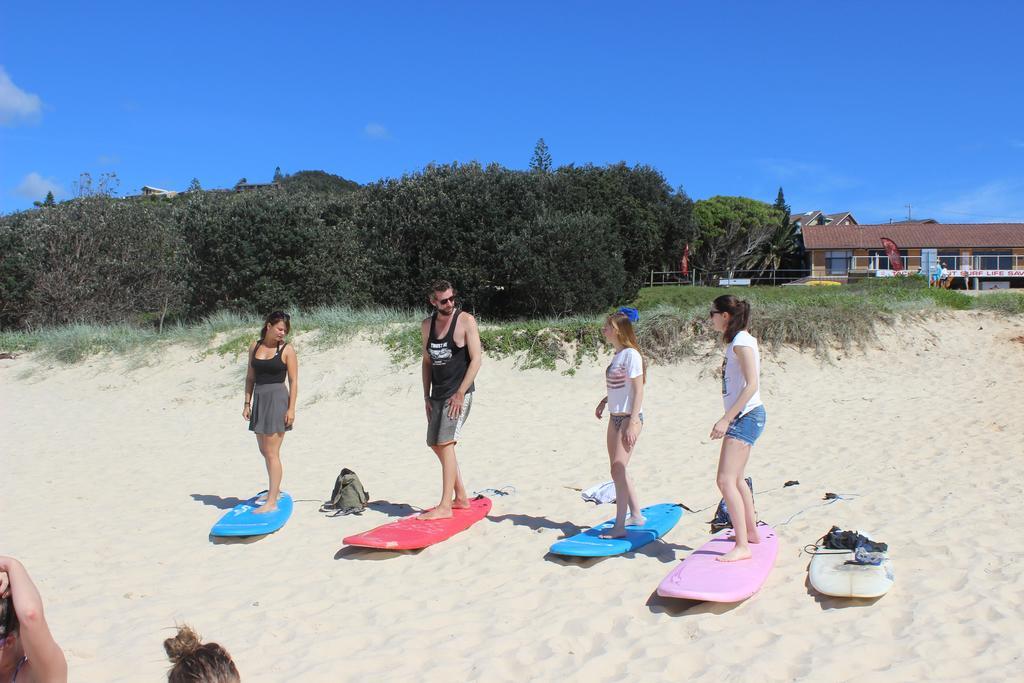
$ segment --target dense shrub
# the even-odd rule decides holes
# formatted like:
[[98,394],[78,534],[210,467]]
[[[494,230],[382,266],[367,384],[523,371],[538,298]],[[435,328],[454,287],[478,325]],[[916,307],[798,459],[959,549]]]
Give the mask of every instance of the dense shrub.
[[[442,276],[456,283],[468,307],[496,316],[580,313],[598,310],[615,302],[631,298],[651,269],[677,261],[684,242],[694,239],[690,218],[691,201],[684,194],[672,192],[660,175],[648,167],[565,167],[554,173],[527,173],[476,164],[430,166],[421,173],[368,185],[357,195],[354,221],[362,229],[368,249],[373,252],[374,300],[401,305],[422,304],[427,282]],[[534,291],[540,286],[547,294],[538,297]]]
[[25,226],[34,212],[22,212],[11,216],[0,222],[0,329],[22,327],[32,309],[31,298],[34,275],[39,269],[31,260],[32,256],[29,250],[30,238],[26,233]]
[[176,213],[176,223],[188,246],[189,261],[188,284],[188,309],[191,316],[201,316],[220,309],[256,311],[293,307],[310,307],[338,302],[352,305],[367,304],[365,269],[366,256],[360,249],[352,227],[348,222],[324,220],[326,200],[310,194],[295,194],[264,191],[224,195],[198,194],[179,206]]
[[632,298],[651,268],[674,267],[685,242],[697,243],[691,220],[692,203],[684,193],[671,190],[657,171],[643,166],[567,167],[554,171],[523,172],[473,163],[428,166],[421,172],[358,187],[315,173],[291,175],[289,189],[234,193],[191,191],[168,202],[91,196],[0,218],[0,326],[21,327],[76,321],[104,322],[198,318],[217,311],[265,312],[273,308],[378,305],[404,307],[423,305],[429,281],[443,277],[455,283],[465,307],[490,317],[586,314]]
[[184,252],[180,235],[170,218],[170,206],[164,203],[120,201],[103,196],[93,196],[17,215],[2,230],[4,274],[17,273],[17,283],[5,289],[4,311],[8,308],[7,290],[12,292],[17,322],[27,326],[53,325],[79,321],[103,322],[161,320],[182,310],[185,287]]

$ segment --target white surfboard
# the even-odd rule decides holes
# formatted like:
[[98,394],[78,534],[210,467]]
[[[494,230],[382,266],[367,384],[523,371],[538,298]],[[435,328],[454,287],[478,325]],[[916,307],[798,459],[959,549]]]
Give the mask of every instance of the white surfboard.
[[820,548],[815,551],[808,568],[808,576],[811,587],[821,594],[838,597],[865,598],[876,598],[886,594],[894,584],[894,574],[891,560],[887,556],[880,565],[863,565],[847,563],[855,558],[853,551]]

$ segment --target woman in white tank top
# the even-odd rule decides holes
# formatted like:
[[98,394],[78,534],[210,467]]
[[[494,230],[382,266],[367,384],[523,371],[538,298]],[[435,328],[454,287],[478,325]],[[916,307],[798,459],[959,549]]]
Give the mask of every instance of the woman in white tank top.
[[717,559],[724,562],[742,561],[752,556],[749,544],[759,542],[754,509],[752,492],[746,484],[744,474],[750,456],[751,448],[763,431],[766,419],[759,391],[760,360],[757,340],[746,331],[750,313],[749,303],[731,295],[723,295],[714,300],[710,313],[713,328],[722,335],[727,345],[722,367],[722,391],[724,414],[714,425],[710,435],[712,439],[723,439],[717,473],[717,483],[728,509],[735,535],[735,547]]
[[625,470],[634,452],[635,445],[643,426],[642,408],[646,370],[633,329],[631,316],[639,316],[634,309],[621,309],[609,316],[602,330],[606,340],[614,347],[615,353],[606,371],[606,395],[595,408],[596,418],[601,419],[606,405],[610,413],[606,439],[612,478],[616,488],[616,518],[613,528],[602,534],[602,538],[620,538],[626,536],[626,526],[645,524],[633,481]]

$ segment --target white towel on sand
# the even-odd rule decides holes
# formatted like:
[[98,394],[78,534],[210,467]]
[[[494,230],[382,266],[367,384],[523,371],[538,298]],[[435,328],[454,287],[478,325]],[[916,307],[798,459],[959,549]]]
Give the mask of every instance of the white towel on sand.
[[608,481],[603,483],[597,484],[581,492],[581,497],[586,501],[598,504],[605,503],[614,503],[616,500],[614,481]]

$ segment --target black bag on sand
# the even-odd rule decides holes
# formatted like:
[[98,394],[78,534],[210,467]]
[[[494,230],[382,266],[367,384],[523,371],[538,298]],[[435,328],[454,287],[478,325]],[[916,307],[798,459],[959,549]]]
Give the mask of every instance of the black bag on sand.
[[887,552],[888,547],[886,543],[874,541],[856,531],[845,531],[836,526],[832,526],[829,532],[821,538],[819,547],[830,549],[855,551],[860,548],[873,553],[882,553]]
[[[712,535],[723,529],[732,528],[727,506],[723,498],[719,504],[715,514],[714,519],[710,521],[711,529]],[[753,496],[752,478],[748,477],[744,480],[751,491],[751,495]]]
[[329,513],[329,517],[352,514],[360,514],[365,508],[368,501],[368,494],[356,474],[348,468],[343,468],[337,478],[329,500],[320,507],[320,512]]

